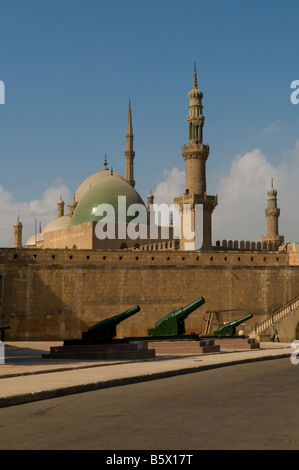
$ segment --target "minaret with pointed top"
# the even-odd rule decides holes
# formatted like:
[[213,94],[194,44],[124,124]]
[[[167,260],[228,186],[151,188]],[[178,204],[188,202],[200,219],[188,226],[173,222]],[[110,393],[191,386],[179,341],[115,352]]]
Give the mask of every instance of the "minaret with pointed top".
[[22,228],[23,228],[22,224],[19,219],[19,215],[14,225],[14,237],[13,248],[22,248]]
[[135,153],[133,150],[133,130],[132,121],[131,104],[129,99],[129,104],[127,121],[126,140],[126,149],[124,153],[125,159],[126,159],[126,163],[125,178],[129,184],[133,187],[135,186],[133,160],[134,162]]
[[[180,249],[196,249],[209,250],[212,246],[212,214],[218,202],[217,195],[213,196],[207,195],[206,190],[206,162],[209,155],[209,145],[203,143],[203,137],[204,117],[202,113],[203,107],[202,103],[203,93],[198,89],[196,64],[194,64],[193,81],[192,90],[188,93],[189,103],[189,113],[187,117],[188,125],[188,144],[182,146],[182,153],[185,163],[185,192],[183,196],[175,198],[174,202],[179,205],[181,217],[181,226]],[[188,221],[184,223],[184,213]],[[186,225],[190,228],[185,229]]]
[[203,107],[202,103],[203,93],[197,88],[197,75],[196,64],[194,64],[193,83],[192,90],[188,93],[189,103],[189,114],[187,117],[189,132],[189,136],[188,145],[182,146],[182,153],[185,163],[185,168],[186,172],[185,177],[185,188],[186,194],[203,194],[206,190],[206,161],[209,155],[209,145],[203,143],[203,137],[204,117],[202,113]]
[[278,219],[280,214],[280,210],[277,206],[277,190],[273,186],[273,177],[271,180],[271,187],[268,192],[268,200],[267,209],[265,209],[265,213],[267,220],[267,235],[262,237],[262,242],[270,242],[279,246],[283,243],[285,237],[279,235],[278,223]]

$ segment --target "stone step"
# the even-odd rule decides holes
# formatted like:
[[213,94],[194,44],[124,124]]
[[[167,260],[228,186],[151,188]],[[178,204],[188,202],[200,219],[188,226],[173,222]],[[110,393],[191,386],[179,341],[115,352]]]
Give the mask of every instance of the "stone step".
[[91,359],[114,360],[125,360],[132,359],[130,360],[146,359],[150,359],[155,357],[155,350],[131,351],[101,351],[95,352],[85,351],[69,353],[67,352],[62,352],[52,353],[42,355],[43,358],[50,359],[77,359],[86,360]]
[[79,353],[83,351],[91,353],[96,352],[109,352],[109,351],[113,352],[120,351],[118,352],[127,351],[135,351],[143,349],[147,349],[147,343],[141,342],[143,343],[115,343],[117,344],[110,343],[104,344],[106,343],[98,344],[87,344],[67,345],[51,347],[50,350],[51,353]]
[[155,350],[149,349],[146,342],[126,343],[118,344],[120,343],[112,344],[110,343],[106,344],[95,344],[93,345],[79,344],[67,346],[50,347],[50,353],[42,355],[43,358],[52,359],[112,359],[116,360],[135,359],[146,359],[155,357]]
[[260,348],[260,343],[256,342],[254,338],[241,338],[235,337],[237,338],[223,338],[215,339],[215,344],[219,345],[221,349],[247,349],[245,350],[252,349],[256,349]]
[[155,349],[156,354],[200,354],[216,352],[220,352],[220,345],[215,345],[213,341],[180,341],[162,342],[158,341],[156,342],[148,342],[148,349]]

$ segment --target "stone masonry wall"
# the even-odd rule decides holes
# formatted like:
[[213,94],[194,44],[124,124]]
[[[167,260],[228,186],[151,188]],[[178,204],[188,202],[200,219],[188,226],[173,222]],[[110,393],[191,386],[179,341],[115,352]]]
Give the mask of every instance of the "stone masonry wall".
[[0,325],[10,325],[6,338],[12,340],[61,340],[69,338],[81,338],[81,333],[94,323],[120,313],[138,303],[142,310],[117,326],[118,337],[147,335],[147,329],[152,328],[157,320],[169,312],[202,296],[207,302],[190,315],[185,322],[187,332],[204,333],[206,310],[240,309],[222,314],[225,322],[251,313],[255,316],[246,323],[245,333],[251,331],[254,325],[299,294],[299,267],[289,265],[288,253],[230,252],[126,251],[76,250],[5,249],[0,249]]

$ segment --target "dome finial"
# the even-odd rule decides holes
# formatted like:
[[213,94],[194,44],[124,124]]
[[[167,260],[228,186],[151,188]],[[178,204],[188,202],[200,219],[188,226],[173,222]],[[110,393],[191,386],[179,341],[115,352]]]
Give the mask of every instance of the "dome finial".
[[271,178],[271,188],[273,188],[273,178]]
[[107,154],[105,153],[104,165],[103,170],[108,170],[107,165]]

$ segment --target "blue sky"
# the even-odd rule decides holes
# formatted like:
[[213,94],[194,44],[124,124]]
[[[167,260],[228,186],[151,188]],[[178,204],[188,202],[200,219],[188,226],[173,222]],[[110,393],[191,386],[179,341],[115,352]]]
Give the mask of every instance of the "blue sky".
[[124,174],[125,133],[129,97],[132,104],[134,139],[136,188],[144,198],[150,190],[157,194],[180,195],[184,187],[184,164],[180,147],[187,142],[188,93],[192,87],[193,63],[197,63],[198,87],[202,90],[205,119],[204,141],[210,145],[210,154],[207,165],[207,189],[210,194],[218,193],[219,205],[214,214],[215,238],[259,240],[266,231],[265,211],[267,190],[272,176],[277,189],[281,211],[280,230],[290,242],[299,241],[299,230],[297,202],[299,166],[299,137],[298,128],[299,106],[290,103],[291,81],[299,79],[298,60],[298,35],[299,3],[295,0],[191,0],[187,2],[176,0],[0,0],[0,79],[5,85],[5,104],[0,106],[0,246],[12,246],[12,225],[19,214],[24,226],[24,238],[34,231],[34,219],[40,220],[43,226],[55,215],[60,191],[67,204],[79,185],[86,177],[102,168],[105,152],[115,172]]

